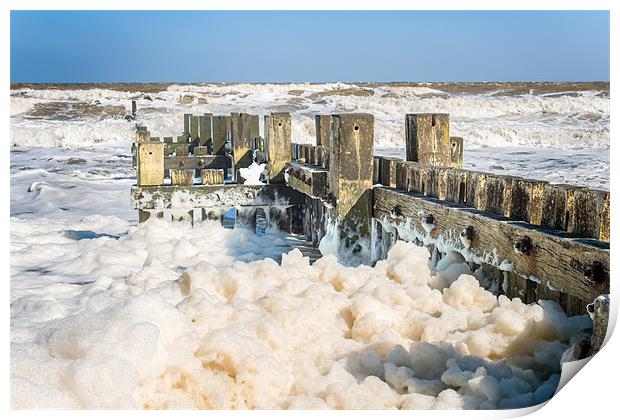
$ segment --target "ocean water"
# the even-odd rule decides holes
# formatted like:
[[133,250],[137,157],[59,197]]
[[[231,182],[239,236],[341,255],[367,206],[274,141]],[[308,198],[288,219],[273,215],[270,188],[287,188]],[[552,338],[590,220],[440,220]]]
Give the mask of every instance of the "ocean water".
[[135,123],[124,120],[134,98],[138,101],[138,118],[155,136],[174,135],[182,129],[182,114],[289,111],[293,117],[293,142],[313,142],[315,113],[364,112],[375,114],[375,154],[404,156],[404,115],[409,112],[450,112],[451,134],[464,137],[464,167],[475,169],[609,189],[609,90],[606,84],[269,84],[13,86],[11,92],[11,398],[13,407],[120,408],[196,407],[201,408],[488,408],[528,406],[549,398],[558,382],[561,358],[589,320],[585,317],[567,318],[555,304],[528,305],[493,296],[478,286],[485,281],[454,256],[447,257],[437,272],[430,269],[424,249],[401,243],[376,267],[345,268],[329,256],[312,265],[295,251],[281,258],[299,243],[273,229],[261,237],[246,229],[226,230],[214,222],[195,226],[154,220],[136,227],[136,213],[129,208],[129,188],[135,181],[130,152]]

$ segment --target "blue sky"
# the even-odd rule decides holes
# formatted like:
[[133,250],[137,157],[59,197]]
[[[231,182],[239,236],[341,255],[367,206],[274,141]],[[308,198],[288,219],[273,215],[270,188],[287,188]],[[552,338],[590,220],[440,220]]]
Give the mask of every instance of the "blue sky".
[[11,82],[253,82],[392,81],[578,81],[609,80],[609,13],[605,11],[353,11],[99,11],[11,11]]

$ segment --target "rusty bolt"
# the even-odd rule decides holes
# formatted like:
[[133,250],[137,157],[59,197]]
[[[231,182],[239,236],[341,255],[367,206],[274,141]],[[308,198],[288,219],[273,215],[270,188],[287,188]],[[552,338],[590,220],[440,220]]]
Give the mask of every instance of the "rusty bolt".
[[435,225],[436,223],[436,221],[433,215],[433,214],[430,214],[430,213],[423,216],[422,215],[421,222],[424,224],[431,225]]
[[533,248],[533,246],[531,238],[527,236],[523,236],[522,238],[517,241],[514,245],[514,249],[517,254],[522,254],[528,256],[532,252]]
[[586,280],[593,283],[598,284],[602,283],[605,279],[605,273],[604,268],[602,263],[598,261],[594,261],[584,269],[584,276]]
[[461,238],[462,238],[469,241],[473,240],[474,234],[474,230],[473,226],[469,225],[460,233]]

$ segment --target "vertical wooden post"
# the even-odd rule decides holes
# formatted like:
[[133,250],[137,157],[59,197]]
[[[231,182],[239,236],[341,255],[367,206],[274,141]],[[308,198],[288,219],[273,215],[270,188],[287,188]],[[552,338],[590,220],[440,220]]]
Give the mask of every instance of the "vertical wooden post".
[[195,146],[194,149],[193,154],[194,152],[194,156],[205,156],[209,155],[209,148],[206,146]]
[[455,138],[451,139],[449,133],[449,114],[434,114],[407,114],[405,122],[406,128],[406,157],[408,161],[416,161],[423,165],[428,166],[462,167],[462,142]]
[[176,149],[175,150],[175,155],[178,156],[188,156],[189,154],[189,147],[185,145],[177,145]]
[[548,184],[544,186],[542,202],[543,209],[542,213],[541,224],[542,226],[565,231],[567,230],[568,220],[574,210],[569,207],[570,201],[569,196],[572,192],[568,187],[560,185]]
[[204,146],[208,144],[212,138],[212,115],[205,113],[204,115],[199,117],[199,145]]
[[150,141],[150,132],[146,130],[138,130],[137,132],[136,130],[136,134],[135,138],[137,143],[146,142]]
[[227,134],[231,127],[231,116],[212,116],[213,138],[213,154],[220,155],[225,155],[225,147],[227,139]]
[[381,160],[384,158],[381,156],[375,156],[377,155],[373,156],[373,185],[378,184],[380,183],[381,175]]
[[511,176],[512,180],[510,195],[510,203],[507,216],[511,218],[534,224],[541,224],[543,211],[544,187],[546,182],[534,180],[530,180]]
[[189,136],[190,134],[190,123],[192,115],[187,113],[185,114],[184,115],[184,130],[183,135],[185,136]]
[[331,116],[331,127],[330,188],[335,200],[333,211],[337,223],[341,242],[361,264],[370,258],[370,245],[365,247],[361,239],[369,239],[371,230],[372,210],[373,147],[374,141],[374,116],[369,114],[343,114]]
[[573,233],[578,236],[589,238],[597,238],[601,237],[608,240],[609,234],[609,192],[605,191],[584,188],[575,190],[574,197],[574,217],[572,222],[573,226]]
[[241,114],[243,121],[243,136],[248,145],[251,145],[253,139],[260,136],[259,125],[259,116],[257,115],[243,113]]
[[154,186],[163,185],[164,179],[164,143],[158,142],[143,142],[137,144],[137,186]]
[[459,204],[463,204],[466,200],[467,172],[457,169],[448,169],[447,173],[446,186],[446,200],[453,203]]
[[486,204],[484,210],[491,213],[499,215],[504,215],[504,200],[506,189],[506,178],[504,177],[491,174],[486,174]]
[[291,116],[287,113],[273,113],[270,115],[265,116],[265,140],[267,149],[268,161],[268,170],[269,178],[271,183],[284,183],[284,171],[286,164],[291,161]]
[[132,107],[132,111],[131,112],[133,117],[135,118],[137,111],[137,104],[136,100],[132,100],[131,103]]
[[231,133],[232,141],[233,159],[235,170],[237,173],[240,168],[245,168],[250,166],[252,162],[252,153],[249,147],[249,126],[244,131],[244,122],[248,122],[247,118],[244,117],[243,114],[237,113],[231,113]]
[[604,192],[602,200],[600,204],[600,211],[601,215],[600,217],[599,236],[598,236],[600,240],[606,242],[610,242],[610,192]]
[[192,186],[194,179],[194,170],[178,169],[170,169],[171,184],[179,186]]
[[591,306],[593,318],[593,334],[591,342],[592,348],[592,353],[598,352],[603,345],[605,337],[607,333],[610,308],[610,302],[609,295],[601,295],[595,299]]
[[468,174],[467,181],[467,197],[466,202],[468,207],[472,207],[481,210],[485,210],[487,205],[486,173],[472,171]]
[[199,116],[193,116],[192,114],[190,121],[190,135],[189,142],[193,142],[197,140],[199,136]]
[[391,157],[382,157],[379,161],[379,183],[385,186],[395,188],[396,186],[396,167],[397,163],[403,159]]
[[451,149],[450,157],[451,165],[449,166],[456,168],[462,168],[463,162],[463,137],[450,137]]
[[207,185],[222,184],[224,183],[224,169],[202,169],[201,172],[201,181],[203,185]]
[[331,123],[331,115],[315,115],[316,139],[316,145],[321,146],[330,147]]

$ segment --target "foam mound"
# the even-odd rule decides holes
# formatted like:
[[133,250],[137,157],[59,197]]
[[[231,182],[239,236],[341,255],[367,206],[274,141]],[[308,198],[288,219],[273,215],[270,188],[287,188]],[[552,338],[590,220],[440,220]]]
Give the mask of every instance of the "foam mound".
[[[218,265],[202,259],[179,274],[172,271],[157,258],[145,258],[143,267],[120,280],[101,275],[84,296],[84,309],[69,316],[50,317],[33,340],[16,340],[11,347],[11,396],[13,408],[261,408],[318,409],[322,408],[485,409],[526,407],[542,402],[553,396],[559,380],[561,357],[577,334],[590,323],[588,316],[568,318],[557,304],[544,301],[530,305],[485,291],[471,274],[456,274],[436,282],[437,274],[429,268],[427,249],[399,241],[377,266],[344,267],[331,255],[312,263],[296,249],[283,256],[281,265],[270,259]],[[131,241],[142,230],[154,229],[149,221],[116,242]]]

